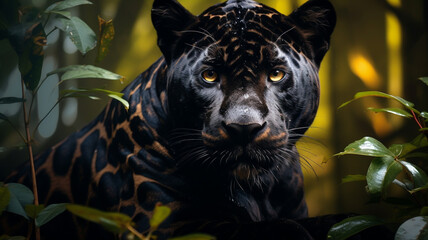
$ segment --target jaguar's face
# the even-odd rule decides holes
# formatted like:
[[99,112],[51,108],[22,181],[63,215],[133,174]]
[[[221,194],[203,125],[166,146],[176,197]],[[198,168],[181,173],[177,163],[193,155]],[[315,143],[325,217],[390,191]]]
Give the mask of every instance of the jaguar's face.
[[[175,147],[176,157],[180,163],[196,164],[207,167],[220,167],[239,179],[249,178],[292,163],[298,159],[293,148],[296,141],[306,130],[313,121],[318,106],[319,96],[318,66],[328,47],[330,35],[334,26],[334,12],[327,1],[313,0],[303,6],[289,16],[285,16],[270,8],[250,0],[245,1],[231,0],[225,3],[211,7],[197,18],[191,15],[173,0],[168,6],[154,4],[154,13],[153,20],[159,36],[159,45],[168,63],[168,87],[167,92],[169,111],[174,127],[170,145]],[[173,19],[173,13],[178,16],[169,28],[174,28],[170,35],[160,32],[169,30],[160,27]],[[170,10],[168,20],[157,14],[156,9],[163,12]]]

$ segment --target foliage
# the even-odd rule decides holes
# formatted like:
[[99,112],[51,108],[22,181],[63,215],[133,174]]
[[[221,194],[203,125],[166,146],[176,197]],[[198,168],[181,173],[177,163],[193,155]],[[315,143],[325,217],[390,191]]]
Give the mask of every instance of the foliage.
[[[171,209],[158,203],[154,208],[152,216],[149,220],[150,228],[146,235],[141,234],[134,228],[135,224],[130,217],[124,214],[115,212],[105,212],[83,206],[71,204],[67,204],[67,209],[74,214],[85,219],[99,224],[109,231],[120,234],[127,234],[127,239],[149,240],[153,239],[157,239],[154,234],[162,223],[171,215]],[[190,234],[187,235],[169,239],[172,240],[214,240],[215,238],[209,235],[203,234]]]
[[[84,66],[76,65],[64,67],[51,72],[41,79],[41,73],[44,56],[44,46],[48,45],[47,38],[53,31],[61,30],[69,37],[81,53],[85,54],[96,47],[97,43],[97,39],[96,35],[84,21],[77,17],[72,15],[70,10],[78,6],[92,4],[91,2],[84,0],[74,0],[60,1],[51,5],[44,10],[40,11],[34,8],[22,8],[16,0],[6,0],[2,2],[2,8],[0,18],[0,40],[4,39],[8,39],[19,60],[19,69],[26,89],[30,91],[33,96],[31,100],[16,96],[11,96],[0,98],[0,104],[8,104],[22,102],[30,102],[30,108],[28,112],[31,113],[32,102],[39,89],[50,75],[57,74],[62,74],[61,82],[72,79],[84,79],[93,78],[111,80],[123,80],[122,76],[94,66],[88,65]],[[100,31],[98,42],[99,48],[98,61],[105,57],[109,46],[114,36],[114,29],[112,20],[107,21],[99,17]],[[59,102],[66,97],[86,96],[92,99],[101,99],[93,94],[101,95],[116,99],[123,103],[128,108],[128,103],[123,99],[121,93],[105,90],[88,91],[87,89],[72,89],[76,91],[86,91],[86,94],[71,94],[68,92],[66,96],[62,95],[54,106],[55,108]],[[50,21],[55,18],[60,20],[52,30],[48,33],[45,32],[46,25]],[[12,124],[6,116],[0,113],[0,119],[8,122]]]
[[[40,239],[40,232],[38,228],[66,210],[66,204],[52,204],[48,206],[40,205],[38,201],[38,197],[32,148],[33,137],[30,133],[30,118],[34,101],[38,91],[49,76],[53,74],[61,74],[61,81],[58,85],[71,79],[84,79],[93,78],[111,80],[123,80],[122,76],[94,66],[88,65],[83,66],[77,65],[69,66],[58,69],[49,73],[42,79],[41,73],[45,54],[44,47],[48,45],[47,36],[53,32],[59,30],[63,31],[71,40],[83,55],[96,47],[97,43],[96,35],[88,25],[81,19],[71,14],[72,8],[93,3],[85,0],[74,0],[58,1],[41,11],[33,7],[21,7],[17,0],[5,0],[0,3],[0,40],[7,39],[18,57],[18,68],[21,74],[21,79],[16,79],[22,83],[22,96],[11,96],[0,98],[0,104],[21,103],[24,115],[25,133],[24,135],[5,114],[0,113],[0,119],[9,123],[19,134],[27,146],[31,165],[33,192],[23,185],[15,183],[4,184],[0,182],[0,212],[7,211],[19,215],[28,220],[32,221],[35,226],[36,239]],[[63,98],[84,96],[92,99],[101,99],[94,95],[104,95],[117,100],[129,108],[128,102],[122,98],[122,93],[99,88],[90,90],[84,89],[73,89],[63,90],[63,93],[51,109],[34,128],[35,132],[41,123],[59,103]],[[98,61],[105,57],[110,43],[115,35],[112,21],[106,21],[99,17],[100,29]],[[54,18],[59,19],[58,24],[50,32],[46,33],[46,25]],[[0,236],[1,239],[20,239],[21,237]],[[31,98],[25,98],[26,91],[30,92]],[[108,23],[108,28],[101,27]],[[29,104],[29,108],[27,112],[27,104]]]
[[[388,113],[407,118],[412,118],[417,124],[419,128],[419,133],[413,140],[407,143],[398,144],[394,144],[388,147],[379,141],[371,137],[365,137],[350,144],[343,151],[335,156],[350,155],[356,155],[374,157],[369,166],[366,175],[350,175],[343,178],[342,182],[367,181],[366,191],[370,198],[370,203],[386,203],[393,208],[400,210],[398,216],[391,220],[385,221],[374,216],[366,215],[348,218],[332,227],[329,232],[328,239],[345,239],[369,227],[383,224],[387,224],[393,226],[400,226],[396,232],[395,239],[426,239],[428,231],[428,210],[427,194],[428,184],[428,175],[423,169],[414,163],[414,160],[426,160],[428,156],[427,150],[428,146],[428,130],[427,126],[428,118],[428,113],[414,108],[414,104],[402,98],[381,92],[374,91],[358,92],[353,99],[341,105],[343,107],[357,99],[368,97],[380,97],[395,100],[405,107],[404,109],[396,108],[380,108],[382,109],[367,108],[375,113],[382,112]],[[390,189],[393,184],[403,189],[408,195],[393,196],[394,194]],[[428,85],[428,78],[420,78],[424,83]]]
[[[42,205],[35,206],[33,203],[34,197],[30,189],[21,184],[13,183],[4,184],[0,182],[0,206],[5,206],[0,210],[0,214],[5,211],[20,215],[28,220],[30,218],[35,219],[37,227],[41,227],[62,213],[67,210],[75,215],[90,221],[101,225],[108,231],[119,234],[127,234],[127,239],[134,239],[145,240],[156,239],[155,233],[159,227],[171,214],[171,208],[157,204],[154,209],[152,217],[150,219],[150,229],[146,236],[140,233],[134,228],[135,224],[129,216],[118,212],[106,212],[85,206],[68,203],[52,204],[46,207]],[[203,234],[191,234],[170,239],[172,240],[212,240],[216,238],[209,235]],[[13,196],[16,198],[7,202],[8,198],[4,196]],[[2,235],[0,239],[4,239]]]

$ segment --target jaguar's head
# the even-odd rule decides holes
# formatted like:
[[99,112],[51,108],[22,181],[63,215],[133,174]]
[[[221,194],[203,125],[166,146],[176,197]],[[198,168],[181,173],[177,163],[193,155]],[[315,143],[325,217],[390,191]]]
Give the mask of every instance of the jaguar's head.
[[331,4],[326,0],[310,0],[288,16],[283,15],[275,10],[252,0],[232,0],[213,6],[198,16],[192,15],[175,0],[155,0],[152,13],[152,20],[158,34],[158,44],[168,65],[167,72],[167,87],[168,113],[174,127],[170,141],[179,165],[198,165],[202,169],[207,168],[220,169],[236,179],[252,183],[259,183],[260,177],[271,174],[278,169],[298,163],[298,155],[293,145],[304,133],[313,121],[317,110],[319,99],[319,87],[318,70],[322,59],[329,47],[329,40],[335,24],[335,13]]

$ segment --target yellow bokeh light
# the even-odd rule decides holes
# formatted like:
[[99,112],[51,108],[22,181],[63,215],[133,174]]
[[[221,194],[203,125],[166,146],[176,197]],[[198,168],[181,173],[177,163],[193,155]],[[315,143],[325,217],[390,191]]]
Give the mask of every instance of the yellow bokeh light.
[[396,16],[391,13],[386,13],[386,39],[388,50],[388,92],[393,95],[400,96],[402,95],[402,66],[401,49],[402,43],[401,34],[401,26],[399,21]]
[[398,8],[401,7],[401,0],[388,0],[388,4],[389,3],[393,6]]
[[360,52],[356,51],[352,52],[348,55],[348,59],[351,70],[354,74],[360,78],[367,88],[372,89],[378,89],[381,85],[381,80],[380,76],[370,60]]

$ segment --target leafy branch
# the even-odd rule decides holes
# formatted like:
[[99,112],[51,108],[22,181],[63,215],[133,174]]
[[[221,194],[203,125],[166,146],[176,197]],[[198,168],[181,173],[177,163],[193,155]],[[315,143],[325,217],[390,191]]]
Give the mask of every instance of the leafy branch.
[[[388,147],[374,138],[370,137],[365,137],[350,144],[341,152],[334,156],[351,155],[357,155],[361,156],[374,157],[369,166],[366,175],[349,175],[342,179],[342,182],[365,181],[367,182],[366,190],[372,202],[385,202],[392,206],[397,208],[405,203],[406,207],[419,209],[416,214],[405,209],[398,220],[394,221],[389,221],[390,224],[400,225],[396,232],[395,239],[424,239],[428,238],[428,217],[426,217],[428,208],[428,203],[426,200],[428,185],[428,176],[424,170],[408,160],[411,158],[418,158],[422,160],[426,160],[428,156],[428,130],[427,126],[428,118],[428,113],[424,111],[420,111],[415,108],[413,103],[399,97],[376,91],[357,92],[352,100],[344,103],[338,108],[341,108],[358,99],[369,97],[378,97],[392,99],[400,103],[405,108],[369,108],[367,109],[376,113],[381,112],[392,114],[414,120],[419,128],[419,134],[411,142],[400,144],[394,144]],[[374,226],[388,223],[388,221],[383,220],[371,215],[365,215],[349,218],[333,226],[330,230],[328,236],[329,239],[345,239],[367,228]],[[388,190],[393,184],[401,188],[408,193],[409,200],[405,197],[392,197]],[[428,78],[420,78],[421,81],[428,85]],[[402,219],[407,220],[403,224]],[[416,234],[409,236],[411,232]]]
[[[30,189],[21,184],[13,183],[4,184],[0,182],[0,215],[4,210],[21,216],[27,219],[34,219],[36,227],[41,227],[65,211],[69,211],[73,214],[91,222],[99,224],[104,228],[109,231],[116,234],[126,234],[127,239],[142,240],[152,240],[156,239],[156,232],[159,228],[161,224],[165,222],[171,213],[171,209],[158,203],[153,210],[153,214],[149,220],[150,228],[146,234],[139,233],[135,228],[135,224],[129,216],[118,212],[108,212],[102,211],[89,207],[75,204],[67,203],[52,204],[48,206],[32,204],[34,196]],[[169,240],[214,240],[214,237],[206,234],[196,233],[172,238]]]
[[[2,4],[0,24],[0,40],[7,38],[18,57],[18,68],[21,74],[21,97],[10,97],[0,98],[0,104],[22,103],[25,135],[14,125],[6,115],[0,113],[0,119],[10,124],[26,144],[30,161],[33,190],[33,194],[31,198],[32,206],[25,202],[25,211],[32,212],[26,215],[20,210],[14,212],[27,218],[32,217],[37,240],[40,240],[40,221],[35,217],[43,213],[43,209],[56,209],[63,205],[50,205],[45,208],[39,204],[32,143],[32,137],[40,124],[64,98],[80,96],[72,91],[84,91],[86,96],[93,99],[92,93],[101,94],[119,101],[128,109],[129,103],[122,98],[123,94],[105,89],[79,90],[71,90],[62,96],[58,100],[45,116],[36,124],[33,134],[30,134],[30,120],[34,101],[38,91],[51,74],[62,74],[60,85],[65,80],[93,78],[122,81],[124,77],[97,67],[88,65],[84,66],[76,65],[58,69],[48,74],[41,81],[41,74],[44,58],[44,48],[47,44],[47,36],[56,30],[61,30],[69,37],[79,51],[84,55],[89,51],[95,48],[98,43],[99,47],[97,61],[101,60],[106,54],[110,43],[114,36],[114,29],[111,20],[107,21],[99,18],[100,26],[104,26],[106,22],[109,23],[109,31],[100,32],[98,41],[94,32],[83,20],[71,14],[70,9],[78,6],[92,4],[91,2],[84,0],[69,0],[56,2],[32,17],[27,17],[24,8],[20,8],[19,2],[13,0],[5,0]],[[13,200],[13,189],[8,193],[2,185],[0,210],[2,211],[2,204],[10,203],[6,206],[19,206]],[[53,18],[59,19],[61,24],[55,27],[46,34],[45,27]],[[31,99],[27,110],[26,99]],[[27,92],[31,94],[30,98],[26,97]],[[31,229],[28,233],[28,239],[31,235]]]

